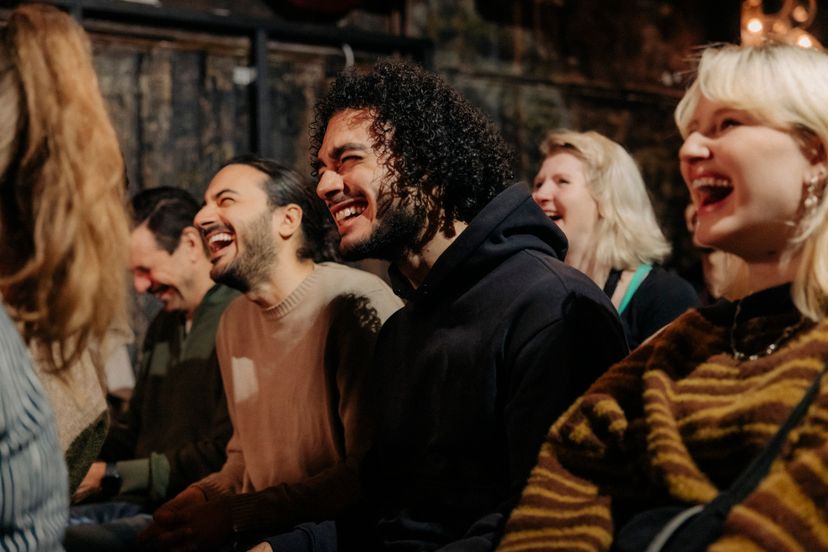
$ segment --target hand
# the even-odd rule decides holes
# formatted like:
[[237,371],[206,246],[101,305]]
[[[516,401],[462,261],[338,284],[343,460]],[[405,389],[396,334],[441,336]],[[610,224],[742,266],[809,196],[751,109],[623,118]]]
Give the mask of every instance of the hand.
[[249,549],[248,552],[274,552],[270,544],[266,542],[262,542],[252,548]]
[[206,503],[207,499],[204,493],[198,487],[190,486],[175,497],[162,505],[157,509],[153,515],[153,522],[143,531],[139,534],[138,538],[139,542],[159,544],[160,535],[166,531],[175,529],[178,524],[176,516],[179,511],[198,505]]
[[169,525],[163,525],[157,541],[161,548],[170,550],[174,552],[218,550],[223,549],[224,545],[230,543],[233,537],[233,529],[232,518],[228,499],[218,499],[185,508],[174,513],[174,517]]
[[87,473],[72,496],[72,502],[75,503],[98,493],[102,492],[102,480],[105,474],[106,462],[95,461],[90,467]]

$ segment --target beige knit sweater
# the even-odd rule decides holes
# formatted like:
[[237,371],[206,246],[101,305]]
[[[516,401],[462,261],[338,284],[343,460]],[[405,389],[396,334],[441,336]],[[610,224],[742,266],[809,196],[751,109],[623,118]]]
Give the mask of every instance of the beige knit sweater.
[[366,392],[370,384],[374,342],[382,323],[403,304],[378,277],[338,264],[322,263],[280,304],[265,311],[244,297],[235,300],[224,312],[217,335],[217,351],[234,431],[227,448],[227,461],[222,470],[195,484],[211,499],[230,495],[235,530],[274,534],[302,521],[332,518],[354,501],[358,493],[358,466],[371,438],[371,414]]

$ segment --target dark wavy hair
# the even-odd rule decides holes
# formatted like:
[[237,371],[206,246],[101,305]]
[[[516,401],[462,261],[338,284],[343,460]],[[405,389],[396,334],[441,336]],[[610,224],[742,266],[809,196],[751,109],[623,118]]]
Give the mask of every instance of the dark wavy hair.
[[146,223],[147,227],[152,233],[156,241],[167,253],[172,254],[179,246],[182,233],[186,227],[193,226],[193,221],[200,208],[198,203],[188,191],[168,186],[161,186],[141,191],[132,198],[133,224],[137,226]]
[[[377,152],[386,153],[386,167],[397,177],[381,192],[388,193],[402,203],[428,215],[423,243],[427,242],[440,230],[452,237],[454,221],[470,222],[484,206],[500,192],[514,182],[511,153],[502,138],[486,117],[437,76],[410,62],[389,59],[379,61],[370,73],[362,73],[352,68],[340,73],[330,87],[326,96],[316,104],[310,139],[311,160],[314,167],[330,118],[345,109],[368,110],[373,117],[372,128],[373,146]],[[313,177],[319,176],[314,168]]]
[[316,262],[335,261],[339,258],[335,241],[335,228],[327,207],[316,195],[313,187],[297,172],[273,160],[250,153],[246,153],[234,157],[225,162],[218,170],[230,165],[246,165],[259,171],[267,177],[262,186],[268,197],[268,202],[271,209],[289,204],[297,204],[302,210],[302,219],[301,224],[303,244],[298,251],[298,256],[303,259],[310,259]]

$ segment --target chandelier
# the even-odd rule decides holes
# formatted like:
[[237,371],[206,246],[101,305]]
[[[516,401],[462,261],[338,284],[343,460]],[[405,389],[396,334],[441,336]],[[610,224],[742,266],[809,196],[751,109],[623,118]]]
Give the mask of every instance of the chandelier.
[[797,45],[801,47],[822,49],[821,43],[811,34],[805,30],[813,23],[816,13],[816,0],[801,1],[797,0],[784,0],[780,9],[774,13],[765,13],[763,0],[743,0],[741,15],[741,40],[743,45],[756,45],[767,41],[782,42]]

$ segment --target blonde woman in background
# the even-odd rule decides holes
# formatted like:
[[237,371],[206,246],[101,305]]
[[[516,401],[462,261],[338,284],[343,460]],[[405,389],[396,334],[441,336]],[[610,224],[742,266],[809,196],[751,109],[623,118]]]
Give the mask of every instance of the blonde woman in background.
[[93,413],[87,427],[80,427],[69,407],[73,404],[85,406],[102,398],[101,382],[92,363],[110,326],[125,319],[126,289],[125,274],[128,229],[124,201],[124,170],[116,137],[106,112],[92,66],[89,39],[72,18],[53,7],[26,4],[14,10],[0,33],[0,246],[0,340],[0,548],[56,550],[67,513],[67,480],[61,451],[56,445],[52,409],[45,399],[19,338],[36,354],[44,387],[69,398],[49,397],[57,409],[66,406],[75,437],[64,441],[66,454],[76,459],[80,476],[95,457],[105,430],[105,418]]
[[[676,109],[676,122],[685,141],[679,153],[682,174],[697,211],[696,242],[740,257],[747,266],[748,295],[735,302],[725,301],[685,314],[605,374],[551,428],[518,507],[513,512],[500,550],[676,550],[742,551],[751,550],[828,550],[828,380],[823,376],[828,358],[828,205],[825,195],[828,169],[828,54],[789,46],[769,45],[758,47],[725,46],[704,51],[696,79]],[[706,526],[698,526],[692,512],[701,512]],[[768,461],[763,466],[752,463],[763,455]],[[638,523],[647,518],[651,532]],[[736,496],[732,507],[723,499]]]
[[595,132],[580,133],[567,130],[553,130],[546,138],[540,148],[544,158],[533,184],[533,199],[566,235],[569,245],[565,262],[588,275],[610,298],[620,315],[630,349],[634,349],[651,335],[698,302],[695,292],[688,282],[656,265],[669,255],[670,247],[658,226],[645,186],[635,162],[620,145]]

